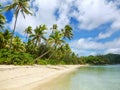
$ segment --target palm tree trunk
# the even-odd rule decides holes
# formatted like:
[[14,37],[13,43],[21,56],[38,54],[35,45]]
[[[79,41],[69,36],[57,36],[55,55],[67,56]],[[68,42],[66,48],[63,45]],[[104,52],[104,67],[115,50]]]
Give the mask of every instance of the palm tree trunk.
[[10,42],[10,50],[12,47],[12,42],[14,34],[16,27],[18,15],[18,13],[15,19],[14,29],[13,30]]
[[35,62],[37,62],[37,60],[41,58],[47,54],[52,50],[52,48],[46,52],[35,59]]
[[49,50],[37,58],[38,60],[38,58],[42,58],[44,55],[48,54],[51,50],[52,49]]
[[56,50],[47,58],[49,59],[53,56],[56,51]]
[[41,43],[41,39],[39,39],[38,45],[39,47]]
[[54,45],[55,49],[54,52],[47,58],[49,59],[53,56],[56,51],[57,45]]
[[37,48],[37,43],[38,43],[36,38],[35,45]]

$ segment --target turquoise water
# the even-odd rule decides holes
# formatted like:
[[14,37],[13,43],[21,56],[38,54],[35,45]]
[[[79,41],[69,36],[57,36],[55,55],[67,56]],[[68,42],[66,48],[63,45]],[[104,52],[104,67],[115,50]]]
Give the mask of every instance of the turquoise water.
[[50,83],[47,84],[40,89],[38,90],[120,90],[120,65],[109,65],[107,66],[95,66],[81,67],[77,70],[73,72],[66,75],[62,75],[58,78],[57,78]]

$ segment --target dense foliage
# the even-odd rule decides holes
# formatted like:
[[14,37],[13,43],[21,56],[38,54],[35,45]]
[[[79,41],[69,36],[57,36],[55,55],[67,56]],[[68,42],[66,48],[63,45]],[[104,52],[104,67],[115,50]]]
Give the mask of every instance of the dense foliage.
[[0,64],[8,64],[21,65],[27,65],[25,64],[29,65],[27,64],[31,65],[34,64],[33,60],[33,56],[27,53],[18,52],[14,51],[12,51],[5,49],[1,49],[0,52]]
[[109,59],[109,63],[112,64],[120,64],[120,55],[118,54],[108,54],[104,56],[104,57]]
[[118,54],[109,54],[105,55],[99,55],[95,56],[81,57],[79,59],[81,64],[92,64],[97,65],[110,64],[120,64],[120,55]]
[[29,0],[20,0],[15,0],[13,3],[13,4],[6,6],[3,10],[0,7],[0,12],[3,11],[7,11],[13,9],[15,10],[13,10],[15,13],[15,22],[14,27],[12,32],[9,31],[11,30],[6,30],[5,31],[4,26],[6,22],[6,19],[2,13],[0,13],[0,64],[6,64],[23,65],[42,64],[54,64],[52,65],[61,64],[96,64],[94,65],[103,64],[115,64],[120,63],[120,55],[115,54],[101,55],[96,56],[80,57],[72,51],[69,45],[66,41],[70,40],[73,38],[72,27],[69,25],[64,26],[62,29],[59,29],[56,23],[51,28],[47,28],[47,26],[45,25],[40,25],[35,27],[37,28],[34,29],[30,26],[26,27],[25,31],[24,29],[24,34],[26,38],[25,42],[19,37],[21,36],[15,36],[14,33],[16,28],[17,20],[19,12],[20,10],[23,15],[25,18],[24,14],[32,14],[29,9],[30,9],[28,3]]

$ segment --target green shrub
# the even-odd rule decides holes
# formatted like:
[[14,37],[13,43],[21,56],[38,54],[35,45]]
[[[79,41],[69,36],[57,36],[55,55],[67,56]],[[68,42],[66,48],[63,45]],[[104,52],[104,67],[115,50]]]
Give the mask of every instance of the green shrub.
[[59,64],[63,65],[67,64],[63,61],[60,61]]
[[4,49],[3,49],[1,50],[0,51],[0,64],[8,64],[21,65],[30,65],[34,64],[34,61],[33,56],[27,53],[19,52],[15,52]]
[[37,64],[43,65],[47,65],[47,61],[45,60],[40,59],[40,60],[37,61]]
[[47,60],[48,64],[55,65],[57,65],[59,62],[56,60]]

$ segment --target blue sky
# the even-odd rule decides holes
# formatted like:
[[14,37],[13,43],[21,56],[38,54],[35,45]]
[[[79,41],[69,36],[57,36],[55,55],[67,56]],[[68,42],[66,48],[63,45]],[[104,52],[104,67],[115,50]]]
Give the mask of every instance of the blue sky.
[[[24,38],[24,33],[23,33],[25,28],[30,25],[34,28],[38,25],[42,24],[46,24],[49,28],[50,27],[54,24],[58,24],[59,28],[63,28],[66,24],[70,24],[73,28],[74,38],[70,41],[68,41],[73,51],[81,56],[94,55],[100,54],[115,53],[120,54],[120,0],[43,0],[31,0],[30,3],[30,5],[34,14],[33,16],[28,15],[25,20],[20,13],[19,16],[16,29],[16,34],[22,36],[20,37]],[[13,28],[15,18],[14,20],[14,18],[13,11],[11,11],[4,13],[7,19],[7,23],[6,28],[9,28],[11,31]],[[11,3],[13,1],[11,0],[0,0],[0,3],[4,6]]]

